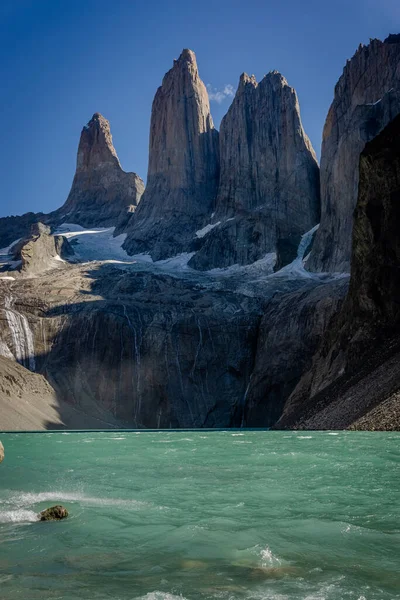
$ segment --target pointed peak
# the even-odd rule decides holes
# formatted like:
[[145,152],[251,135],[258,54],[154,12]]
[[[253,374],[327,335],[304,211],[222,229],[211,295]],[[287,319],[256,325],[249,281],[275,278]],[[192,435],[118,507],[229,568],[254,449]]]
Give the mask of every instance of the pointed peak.
[[88,130],[94,127],[106,128],[110,129],[110,124],[108,120],[102,115],[98,112],[95,112],[92,117],[85,126],[84,129]]
[[261,83],[265,83],[269,82],[277,84],[281,86],[282,87],[290,87],[287,80],[286,79],[278,70],[273,70],[264,76],[261,82]]
[[98,168],[108,164],[112,164],[121,167],[112,141],[110,125],[109,121],[100,114],[97,111],[83,128],[81,135],[78,151],[77,164],[77,170],[86,170],[89,168]]
[[384,41],[384,43],[389,44],[400,43],[400,34],[389,34],[389,35]]
[[239,87],[249,84],[253,85],[253,87],[257,87],[258,84],[255,76],[253,75],[248,75],[247,73],[243,72],[240,76],[239,83]]
[[196,56],[194,52],[192,50],[188,49],[183,49],[178,59],[174,61],[174,63],[178,63],[185,62],[190,63],[196,66],[197,66]]

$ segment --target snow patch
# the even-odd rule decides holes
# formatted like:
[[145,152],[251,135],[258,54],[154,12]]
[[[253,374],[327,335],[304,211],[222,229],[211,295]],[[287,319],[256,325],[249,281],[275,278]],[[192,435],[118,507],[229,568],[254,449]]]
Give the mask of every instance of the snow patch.
[[215,275],[224,275],[228,276],[238,274],[247,274],[256,276],[259,275],[268,275],[272,274],[276,261],[277,256],[275,252],[272,253],[268,253],[262,258],[248,265],[242,265],[236,264],[223,268],[215,268],[206,272]]
[[0,259],[6,257],[10,256],[12,248],[21,240],[21,238],[17,238],[19,239],[14,240],[10,245],[4,248],[0,249]]
[[196,237],[198,238],[202,238],[213,229],[221,223],[219,220],[217,223],[213,224],[209,224],[204,227],[201,229],[195,232]]
[[316,274],[308,272],[304,267],[305,261],[305,254],[311,243],[313,236],[319,227],[319,223],[302,236],[298,248],[296,258],[292,262],[273,274],[276,277],[280,277],[285,276],[296,277],[314,278]]
[[62,235],[68,239],[72,244],[77,259],[83,262],[112,260],[116,260],[124,262],[131,262],[132,258],[125,251],[122,246],[126,238],[126,234],[122,234],[116,237],[113,236],[115,227],[86,229],[81,226],[76,224],[64,223],[55,231],[55,235]]

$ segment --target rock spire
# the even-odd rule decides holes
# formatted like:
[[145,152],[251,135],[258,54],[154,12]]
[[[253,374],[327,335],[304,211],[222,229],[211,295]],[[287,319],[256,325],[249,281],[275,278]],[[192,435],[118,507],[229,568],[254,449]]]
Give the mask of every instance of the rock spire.
[[172,69],[166,73],[153,101],[151,119],[147,186],[138,210],[129,222],[125,247],[130,254],[149,252],[154,260],[168,257],[187,250],[196,230],[202,226],[213,210],[217,189],[219,170],[218,132],[215,130],[210,112],[207,90],[199,76],[195,54],[186,48],[174,63]]

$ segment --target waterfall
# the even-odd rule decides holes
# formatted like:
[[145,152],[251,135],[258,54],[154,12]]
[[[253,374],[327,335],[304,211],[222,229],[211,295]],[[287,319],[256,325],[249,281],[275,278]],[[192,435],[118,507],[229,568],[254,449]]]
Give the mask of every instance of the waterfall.
[[33,335],[26,316],[21,314],[14,309],[13,306],[14,301],[12,296],[8,296],[5,300],[4,307],[7,321],[12,338],[14,349],[14,354],[17,361],[18,362],[30,370],[35,372],[34,343]]

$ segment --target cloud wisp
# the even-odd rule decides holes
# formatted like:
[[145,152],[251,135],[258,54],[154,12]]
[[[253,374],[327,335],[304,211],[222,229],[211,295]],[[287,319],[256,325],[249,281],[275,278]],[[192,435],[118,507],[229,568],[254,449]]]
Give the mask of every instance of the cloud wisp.
[[221,89],[213,88],[210,83],[206,85],[210,101],[220,104],[227,98],[232,98],[235,94],[234,88],[231,84],[227,84]]

